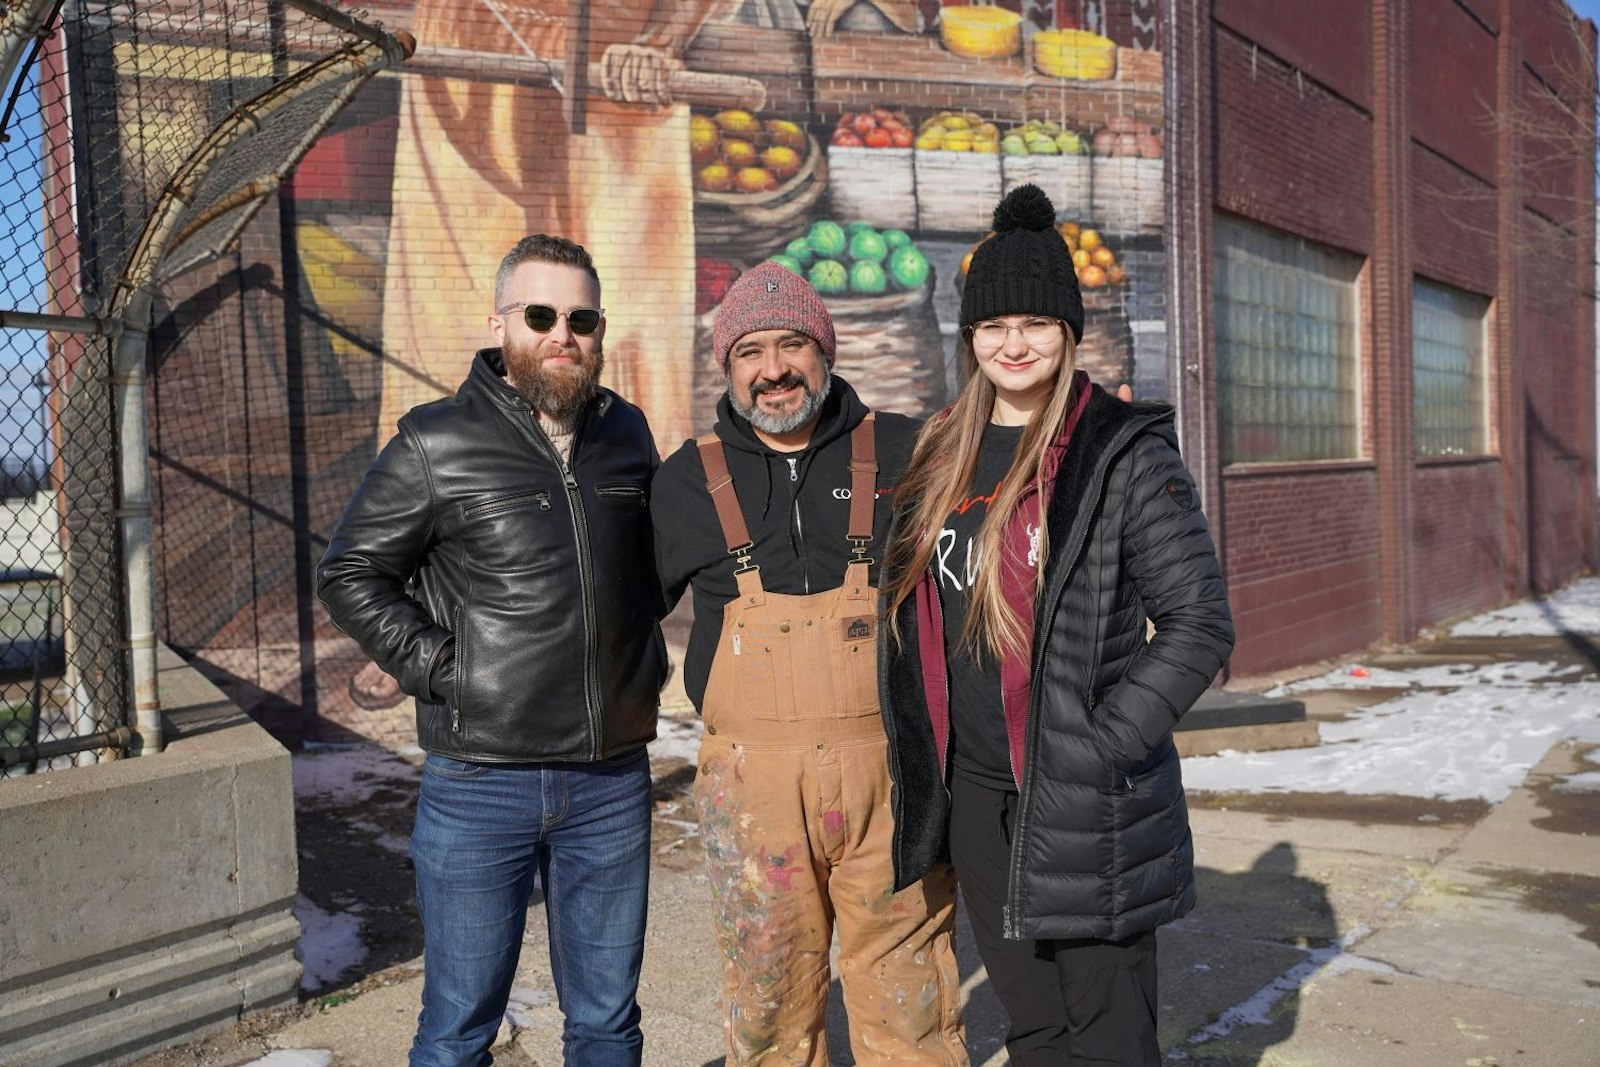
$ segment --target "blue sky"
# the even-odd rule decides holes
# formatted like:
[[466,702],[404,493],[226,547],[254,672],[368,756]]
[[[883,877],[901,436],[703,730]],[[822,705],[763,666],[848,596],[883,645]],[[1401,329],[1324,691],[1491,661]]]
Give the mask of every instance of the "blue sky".
[[[1579,16],[1590,20],[1600,27],[1600,0],[1568,0],[1568,6]],[[1600,198],[1600,166],[1597,166],[1597,173],[1596,188],[1597,198]]]
[[[0,209],[8,239],[0,249],[0,299],[7,310],[42,311],[45,303],[40,227],[42,220],[39,119],[35,77],[30,73],[28,85],[18,99],[7,141],[0,147]],[[38,331],[0,330],[0,459],[43,460],[44,451],[39,392],[32,384],[35,376],[45,363],[43,336]]]

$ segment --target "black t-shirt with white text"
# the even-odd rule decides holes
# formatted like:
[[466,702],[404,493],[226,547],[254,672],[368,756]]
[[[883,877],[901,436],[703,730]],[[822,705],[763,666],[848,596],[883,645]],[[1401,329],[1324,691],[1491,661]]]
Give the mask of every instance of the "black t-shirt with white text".
[[968,611],[970,592],[980,570],[992,562],[976,558],[978,532],[1012,462],[1025,427],[990,425],[985,432],[969,493],[948,516],[941,531],[932,564],[943,613],[946,654],[949,667],[952,770],[955,775],[996,790],[1015,790],[1003,713],[999,664],[986,649],[973,654],[962,647],[961,635]]

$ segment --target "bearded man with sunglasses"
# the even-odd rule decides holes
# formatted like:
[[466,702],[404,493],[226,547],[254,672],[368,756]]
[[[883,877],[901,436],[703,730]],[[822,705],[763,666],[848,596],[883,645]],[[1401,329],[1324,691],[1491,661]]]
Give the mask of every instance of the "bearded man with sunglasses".
[[650,851],[650,779],[647,755],[667,663],[659,628],[646,491],[658,459],[645,416],[600,384],[605,326],[598,276],[585,249],[560,237],[536,234],[517,243],[498,268],[489,329],[498,346],[479,350],[456,396],[413,408],[363,479],[319,566],[319,594],[335,623],[417,700],[417,741],[426,752],[412,846],[424,940],[425,980],[411,1067],[478,1067],[485,1064],[507,1003],[536,878],[542,887],[568,1064],[638,1067],[642,1046],[636,995],[642,957]]

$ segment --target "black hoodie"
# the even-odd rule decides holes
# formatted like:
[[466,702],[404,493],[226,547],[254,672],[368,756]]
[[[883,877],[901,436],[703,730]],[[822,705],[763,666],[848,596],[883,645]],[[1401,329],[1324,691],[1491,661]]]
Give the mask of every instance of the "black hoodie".
[[[761,442],[746,419],[734,412],[725,394],[719,402],[715,433],[724,445],[729,470],[754,546],[752,556],[767,591],[780,594],[814,594],[841,586],[852,547],[848,540],[850,434],[869,410],[845,380],[835,376],[809,445],[802,452],[778,453]],[[689,440],[662,464],[652,482],[651,501],[658,569],[667,608],[675,606],[687,586],[694,587],[694,620],[684,666],[686,691],[699,709],[720,635],[723,606],[737,595],[731,558],[707,488],[697,442]],[[875,510],[875,538],[869,549],[872,582],[876,582],[890,515],[890,496],[911,453],[921,422],[902,415],[878,412],[875,419],[879,502]]]

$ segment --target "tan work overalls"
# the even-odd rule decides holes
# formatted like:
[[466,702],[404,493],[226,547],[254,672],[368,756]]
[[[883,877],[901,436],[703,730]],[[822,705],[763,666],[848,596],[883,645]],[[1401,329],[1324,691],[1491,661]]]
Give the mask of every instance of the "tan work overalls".
[[834,925],[840,940],[839,970],[857,1064],[964,1065],[968,1063],[959,1018],[959,977],[952,944],[954,882],[935,875],[897,894],[892,893],[890,778],[877,694],[875,592],[867,579],[877,470],[871,415],[852,434],[850,538],[854,553],[839,588],[811,595],[770,594],[764,589],[720,441],[710,435],[697,442],[729,551],[738,558],[738,598],[727,605],[702,707],[705,729],[695,787],[718,939],[725,959],[724,1021],[729,1065],[828,1065],[824,1021]]

